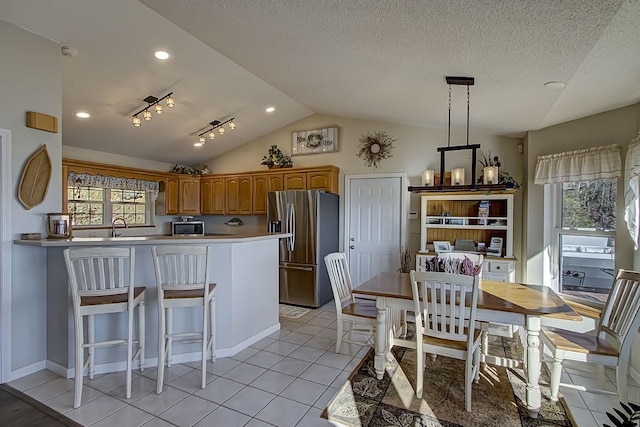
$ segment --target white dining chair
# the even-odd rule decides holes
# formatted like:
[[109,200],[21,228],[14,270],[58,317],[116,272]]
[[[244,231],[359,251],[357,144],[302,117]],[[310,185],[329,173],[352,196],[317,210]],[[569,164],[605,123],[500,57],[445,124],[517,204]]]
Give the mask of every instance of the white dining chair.
[[[211,247],[190,245],[186,246],[163,245],[151,247],[156,276],[156,283],[158,291],[159,335],[158,365],[157,372],[157,387],[156,391],[159,395],[163,389],[165,361],[170,368],[172,360],[172,349],[174,344],[201,343],[202,357],[201,361],[202,389],[206,387],[206,369],[207,355],[210,350],[212,362],[215,362],[215,292],[216,284],[210,284]],[[172,310],[179,307],[202,307],[203,311],[202,326],[202,332],[186,332],[174,333],[172,326]]]
[[[628,404],[628,388],[627,379],[630,373],[630,362],[632,345],[640,325],[640,272],[620,270],[616,276],[599,320],[595,336],[561,329],[542,328],[540,336],[542,342],[550,351],[553,357],[551,364],[551,400],[557,402],[563,361],[568,360],[596,364],[600,378],[604,378],[604,366],[611,366],[616,368],[617,395],[620,401]],[[565,384],[561,385],[584,390],[584,387]],[[604,393],[612,393],[606,391],[600,390]]]
[[[423,390],[423,377],[425,366],[425,353],[465,360],[465,409],[471,411],[472,380],[479,378],[481,331],[475,328],[475,323],[479,284],[479,277],[437,272],[421,272],[411,271],[410,273],[415,311],[416,330],[415,334],[417,358],[416,397],[421,398]],[[464,306],[469,295],[470,306]]]
[[[81,405],[84,369],[88,367],[89,378],[94,379],[95,348],[123,345],[127,345],[126,378],[126,398],[131,398],[132,366],[133,360],[139,357],[139,369],[144,371],[145,343],[145,287],[134,287],[135,248],[114,248],[94,247],[90,248],[70,248],[63,250],[71,292],[75,331],[75,370],[74,409]],[[118,313],[127,312],[127,338],[96,342],[95,335],[94,316],[98,314]],[[133,324],[134,310],[138,306],[138,349],[133,355]],[[84,317],[87,317],[87,339],[85,343],[84,335]],[[88,358],[84,360],[84,349],[88,349]]]
[[[325,260],[332,289],[336,308],[337,322],[337,332],[335,353],[340,352],[341,341],[362,345],[362,342],[357,341],[353,341],[352,333],[356,333],[369,335],[368,340],[371,341],[375,332],[377,319],[377,310],[375,305],[375,301],[368,301],[364,302],[356,300],[352,292],[352,282],[348,269],[348,265],[345,253],[332,253],[325,256]],[[349,335],[348,339],[344,340],[344,323],[350,323]]]

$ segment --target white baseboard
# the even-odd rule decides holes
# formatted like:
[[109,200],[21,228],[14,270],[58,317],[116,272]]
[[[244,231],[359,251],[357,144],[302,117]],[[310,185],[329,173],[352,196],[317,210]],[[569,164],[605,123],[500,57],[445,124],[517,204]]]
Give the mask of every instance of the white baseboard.
[[20,368],[16,370],[12,370],[9,375],[9,382],[31,374],[42,370],[46,368],[46,364],[44,360],[37,362],[27,366]]
[[[239,344],[233,347],[220,349],[216,349],[216,357],[229,357],[234,355],[280,329],[280,324],[278,323],[271,327],[251,337]],[[110,363],[96,364],[94,367],[94,374],[99,374],[126,371],[126,361],[120,361]],[[75,368],[66,368],[56,363],[46,360],[46,368],[58,374],[67,378],[74,378],[75,374]],[[172,363],[187,363],[201,360],[201,351],[188,353],[176,354],[172,354]],[[150,368],[155,368],[158,362],[157,357],[145,359],[145,369]],[[23,376],[45,368],[45,363],[43,360],[41,368],[20,376]],[[139,367],[138,361],[134,361],[132,368],[135,370]]]

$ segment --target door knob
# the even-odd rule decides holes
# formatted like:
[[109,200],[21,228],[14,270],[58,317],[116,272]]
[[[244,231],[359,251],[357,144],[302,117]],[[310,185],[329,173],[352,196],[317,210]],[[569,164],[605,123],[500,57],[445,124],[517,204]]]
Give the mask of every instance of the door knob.
[[351,236],[350,241],[354,242],[352,241],[355,241],[355,239],[356,238],[352,237]]
[[355,247],[356,246],[352,245],[351,244],[350,249],[355,249]]

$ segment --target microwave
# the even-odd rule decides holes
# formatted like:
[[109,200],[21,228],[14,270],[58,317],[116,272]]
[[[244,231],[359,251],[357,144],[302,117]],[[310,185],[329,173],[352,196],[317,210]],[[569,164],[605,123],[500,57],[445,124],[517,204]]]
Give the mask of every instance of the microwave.
[[171,232],[172,236],[204,236],[205,232],[204,231],[205,227],[203,221],[176,221],[171,223]]

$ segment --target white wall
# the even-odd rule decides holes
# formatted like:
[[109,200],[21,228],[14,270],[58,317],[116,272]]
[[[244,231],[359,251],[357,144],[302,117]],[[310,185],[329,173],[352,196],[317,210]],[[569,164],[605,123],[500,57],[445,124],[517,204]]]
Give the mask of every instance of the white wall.
[[[36,111],[61,118],[61,63],[60,46],[50,41],[0,20],[0,127],[12,131],[12,234],[14,238],[25,232],[40,232],[45,234],[45,220],[47,212],[59,212],[61,208],[61,135],[28,128],[25,125],[27,111]],[[46,357],[46,320],[45,289],[46,265],[45,252],[40,249],[14,245],[12,249],[11,318],[11,367],[12,371],[43,361]],[[17,200],[17,187],[25,162],[42,144],[46,144],[54,167],[46,198],[41,205],[27,211]]]
[[[294,167],[302,167],[332,164],[340,167],[340,194],[344,194],[344,175],[391,172],[405,172],[411,185],[421,185],[421,174],[427,168],[439,171],[439,153],[435,150],[441,146],[446,146],[447,140],[446,129],[428,129],[419,127],[318,114],[314,114],[206,162],[214,174],[267,169],[259,163],[272,144],[276,144],[286,154],[291,154],[291,131],[308,130],[337,125],[340,129],[340,152],[333,153],[293,156]],[[473,131],[473,123],[471,123],[471,142],[481,144],[483,151],[488,149],[495,155],[499,155],[504,169],[510,172],[520,183],[523,179],[522,168],[522,156],[516,149],[522,139],[479,134]],[[359,138],[368,132],[384,131],[398,140],[394,143],[393,157],[382,161],[378,169],[368,168],[362,159],[357,157]],[[461,157],[447,156],[447,171],[456,166],[465,167],[467,179],[470,184],[471,162],[470,152],[462,152]],[[521,235],[521,192],[517,192],[516,201],[516,229],[514,253],[519,259]],[[410,249],[414,252],[419,249],[419,221],[411,219],[408,223],[409,236],[407,241]],[[457,131],[452,137],[452,145],[463,145],[466,141],[465,131]],[[419,197],[412,194],[410,211],[419,212]],[[343,218],[341,218],[340,241],[343,241]],[[341,198],[341,212],[343,209],[343,202]]]

